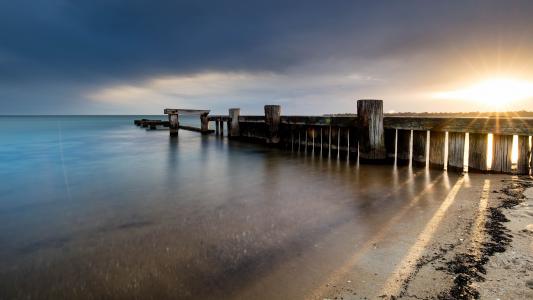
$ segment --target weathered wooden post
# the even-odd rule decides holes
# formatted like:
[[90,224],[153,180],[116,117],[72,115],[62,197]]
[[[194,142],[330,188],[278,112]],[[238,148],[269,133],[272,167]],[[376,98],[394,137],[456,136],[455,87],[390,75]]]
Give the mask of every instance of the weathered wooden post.
[[219,135],[220,129],[220,122],[219,118],[216,118],[215,121],[215,134],[218,135]]
[[444,166],[445,139],[445,132],[431,131],[430,134],[430,149],[429,156],[430,166],[439,168],[443,168]]
[[465,137],[465,133],[453,132],[448,132],[448,169],[464,170],[464,157]]
[[170,114],[168,115],[169,121],[169,126],[170,136],[177,136],[178,134],[179,123],[179,119],[177,114]]
[[519,134],[518,139],[518,151],[517,172],[518,174],[525,175],[529,174],[529,155],[530,151],[529,146],[529,137],[527,136],[520,136]]
[[279,134],[279,129],[281,120],[280,111],[280,105],[264,105],[265,117],[265,121],[267,134],[266,135],[266,144],[275,144],[279,143],[280,139]]
[[470,170],[484,171],[488,171],[487,164],[487,157],[488,139],[488,135],[486,134],[473,133],[469,133],[469,149],[468,166]]
[[384,137],[383,116],[383,100],[357,100],[357,111],[359,130],[358,129],[359,151],[360,151],[359,155],[361,159],[372,160],[382,160],[386,159],[386,154]]
[[230,121],[228,121],[228,136],[231,137],[236,137],[240,136],[239,119],[240,113],[240,109],[238,108],[232,108],[230,109],[229,110],[229,115]]
[[208,113],[203,113],[200,115],[201,125],[201,132],[202,134],[206,134],[209,133],[209,126]]
[[[531,145],[528,157],[529,157],[530,165],[530,172],[533,173],[533,145]],[[529,138],[532,139],[532,144],[533,142],[533,137],[530,136]]]
[[[530,163],[530,172],[533,173],[533,145],[530,144],[531,147],[530,148],[529,155],[528,155]],[[533,142],[533,137],[530,136],[529,138],[532,139],[532,144]]]
[[426,164],[427,131],[414,130],[413,132],[412,153],[412,158],[414,163],[421,166]]
[[512,155],[512,145],[513,135],[503,135],[493,134],[493,156],[492,162],[491,171],[499,173],[510,173],[512,170],[511,153]]

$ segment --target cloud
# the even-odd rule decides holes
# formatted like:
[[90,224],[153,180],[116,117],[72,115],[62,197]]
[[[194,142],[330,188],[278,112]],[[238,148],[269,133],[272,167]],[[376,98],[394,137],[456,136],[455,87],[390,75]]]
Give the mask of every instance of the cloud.
[[227,109],[227,104],[238,105],[250,111],[256,112],[261,109],[263,104],[271,103],[288,104],[302,103],[313,104],[323,109],[323,102],[326,101],[332,104],[336,102],[353,102],[353,97],[348,95],[354,94],[354,89],[369,87],[378,84],[382,80],[369,76],[355,73],[337,74],[318,74],[314,76],[299,76],[295,74],[253,73],[235,72],[231,73],[213,72],[208,72],[189,75],[157,77],[134,85],[114,85],[91,91],[85,96],[93,101],[114,104],[119,104],[126,108],[131,107],[137,108],[142,107],[150,111],[153,107],[206,108],[211,108],[224,113]]
[[[533,58],[529,54],[533,49],[531,18],[533,3],[529,1],[451,1],[395,1],[387,2],[365,1],[192,1],[104,0],[82,1],[56,0],[22,0],[0,2],[0,89],[2,112],[26,111],[23,105],[31,105],[46,109],[40,102],[47,100],[50,110],[59,112],[92,109],[91,114],[119,110],[133,112],[127,97],[159,99],[167,102],[191,93],[200,102],[202,93],[181,88],[166,94],[152,87],[153,81],[180,78],[175,84],[190,84],[189,88],[194,89],[195,85],[186,79],[211,85],[209,90],[219,92],[217,99],[251,98],[260,101],[275,99],[301,105],[314,94],[325,95],[340,95],[349,90],[375,97],[394,95],[400,101],[407,99],[414,91],[428,87],[445,89],[440,84],[479,72],[489,72],[503,66],[516,70],[520,64],[529,77]],[[350,87],[336,86],[349,73],[381,79],[381,83],[362,88],[358,83]],[[234,86],[228,91],[204,77],[216,75],[222,87],[230,82],[239,82],[242,86]],[[266,84],[285,84],[285,89]],[[262,93],[253,97],[248,90]],[[493,64],[500,56],[502,65]],[[93,101],[100,98],[116,99],[104,101]],[[321,87],[321,91],[313,90],[314,85]],[[313,82],[312,87],[304,82]]]

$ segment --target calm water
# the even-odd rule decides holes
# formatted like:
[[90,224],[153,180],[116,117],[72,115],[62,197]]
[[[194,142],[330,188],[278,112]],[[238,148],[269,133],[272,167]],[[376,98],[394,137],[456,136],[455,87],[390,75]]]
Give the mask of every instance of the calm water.
[[[386,166],[358,166],[343,160],[329,160],[310,154],[286,152],[181,130],[178,138],[170,138],[167,130],[147,131],[133,125],[133,120],[142,116],[129,117],[0,117],[0,299],[20,298],[79,299],[111,298],[128,299],[194,298],[291,299],[310,297],[368,240],[430,183],[434,183],[432,193],[424,193],[412,211],[430,210],[438,206],[458,176],[441,172]],[[400,220],[408,220],[413,218],[408,209]],[[398,234],[392,231],[388,240],[399,239]],[[395,259],[394,254],[388,254],[386,259]]]

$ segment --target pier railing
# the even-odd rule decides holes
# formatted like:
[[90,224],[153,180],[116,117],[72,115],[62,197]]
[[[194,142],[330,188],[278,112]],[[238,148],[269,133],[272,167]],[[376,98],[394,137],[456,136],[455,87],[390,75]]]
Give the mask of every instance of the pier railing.
[[[462,171],[466,166],[468,170],[487,172],[522,174],[529,174],[533,168],[530,139],[533,134],[533,119],[506,117],[489,118],[485,117],[419,117],[387,116],[383,114],[383,102],[379,100],[358,100],[357,105],[357,115],[343,116],[282,116],[279,105],[265,105],[265,115],[241,116],[239,109],[230,109],[229,115],[211,115],[202,117],[202,129],[209,129],[209,122],[215,122],[215,134],[223,134],[226,122],[228,137],[260,142],[296,151],[303,151],[352,160],[358,159],[362,162],[388,162],[408,163]],[[518,140],[514,145],[518,160],[513,165],[513,139]]]

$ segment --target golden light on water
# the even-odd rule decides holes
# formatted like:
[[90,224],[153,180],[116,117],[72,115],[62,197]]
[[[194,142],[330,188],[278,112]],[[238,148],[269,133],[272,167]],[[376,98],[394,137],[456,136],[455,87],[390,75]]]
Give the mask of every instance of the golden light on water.
[[502,108],[511,102],[525,100],[533,97],[533,82],[528,81],[526,80],[509,77],[495,77],[483,80],[466,87],[454,90],[438,92],[433,94],[433,98],[439,99],[471,101],[478,102],[483,105],[486,105],[492,108]]

